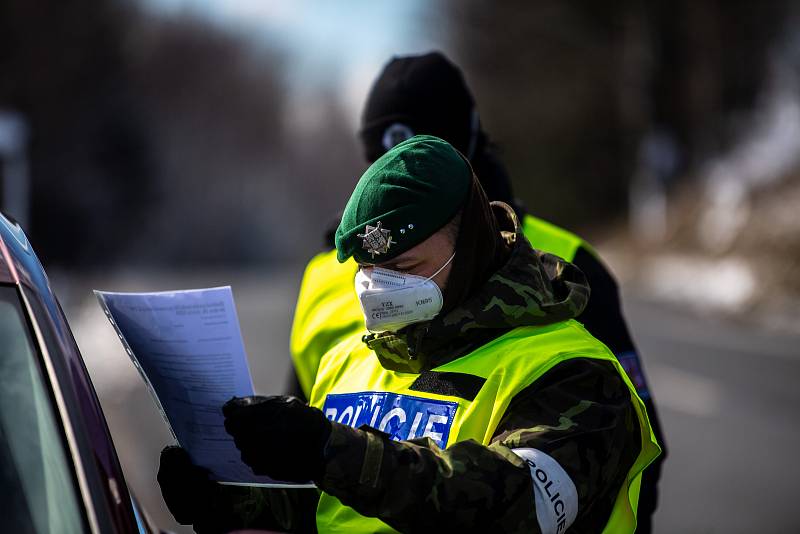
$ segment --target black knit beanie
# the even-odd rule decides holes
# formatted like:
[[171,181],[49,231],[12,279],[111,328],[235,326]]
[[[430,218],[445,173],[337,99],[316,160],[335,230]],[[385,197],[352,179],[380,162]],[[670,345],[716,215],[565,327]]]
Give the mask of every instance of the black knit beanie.
[[364,145],[366,159],[372,162],[397,143],[416,134],[429,134],[445,139],[468,157],[473,150],[478,131],[474,100],[459,69],[438,51],[422,55],[395,57],[387,64],[371,89],[363,112],[360,135]]
[[444,139],[469,158],[488,199],[503,201],[517,208],[508,174],[494,147],[480,126],[473,97],[460,70],[440,52],[432,52],[423,55],[395,57],[386,65],[371,89],[362,115],[361,139],[367,161],[372,162],[398,143],[415,135],[422,134],[433,135]]

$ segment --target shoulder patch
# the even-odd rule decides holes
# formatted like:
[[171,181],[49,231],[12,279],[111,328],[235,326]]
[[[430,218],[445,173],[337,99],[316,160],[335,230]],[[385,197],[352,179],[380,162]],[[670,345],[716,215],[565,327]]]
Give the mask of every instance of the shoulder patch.
[[627,351],[616,355],[619,362],[625,371],[635,388],[638,395],[644,400],[650,398],[650,394],[637,352],[631,351]]

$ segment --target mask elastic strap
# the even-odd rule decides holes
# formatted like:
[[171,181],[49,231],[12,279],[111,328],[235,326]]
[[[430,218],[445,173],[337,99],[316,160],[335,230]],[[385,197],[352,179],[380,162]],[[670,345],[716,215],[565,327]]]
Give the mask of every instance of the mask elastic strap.
[[439,269],[426,279],[426,280],[430,280],[440,273],[454,258],[456,254],[455,250],[454,252],[450,257]]

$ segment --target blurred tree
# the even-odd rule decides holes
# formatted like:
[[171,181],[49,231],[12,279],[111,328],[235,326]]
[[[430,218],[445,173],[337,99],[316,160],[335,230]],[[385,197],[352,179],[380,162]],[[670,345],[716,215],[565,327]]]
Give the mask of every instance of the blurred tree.
[[612,3],[512,0],[491,3],[478,0],[449,0],[442,3],[443,19],[447,21],[456,59],[474,90],[484,126],[502,148],[518,193],[533,212],[570,227],[580,227],[590,232],[593,225],[625,214],[628,183],[636,165],[641,137],[656,128],[675,137],[684,163],[696,164],[728,142],[731,121],[751,106],[763,80],[766,53],[777,34],[786,0],[760,2],[704,0],[628,0]]
[[627,142],[619,110],[618,79],[621,68],[620,44],[623,26],[624,3],[602,4],[549,1],[509,1],[490,4],[476,0],[465,2],[452,1],[446,4],[452,24],[450,34],[455,47],[456,62],[463,66],[468,81],[474,89],[483,126],[500,146],[514,181],[516,192],[533,212],[556,222],[574,226],[620,210],[624,207],[626,180],[631,171],[633,147]]
[[770,52],[782,33],[789,3],[785,0],[767,0],[755,3],[745,0],[722,1],[712,0],[653,0],[643,3],[648,39],[645,45],[651,49],[648,90],[649,120],[672,131],[685,149],[687,165],[697,165],[729,146],[742,123],[741,116],[752,110],[766,78]]
[[39,2],[7,1],[0,2],[0,106],[23,114],[28,121],[31,137],[29,152],[32,187],[30,232],[44,261],[51,262],[88,262],[113,257],[116,242],[123,241],[135,230],[129,225],[148,198],[150,185],[150,165],[148,145],[134,96],[129,89],[129,80],[124,58],[124,38],[134,13],[124,5],[103,0],[46,0]]
[[274,229],[261,223],[263,210],[285,209],[274,190],[285,177],[284,108],[286,103],[282,57],[266,44],[259,47],[245,36],[234,34],[186,13],[173,17],[142,16],[129,42],[134,91],[141,97],[156,161],[157,201],[150,208],[141,238],[132,248],[130,258],[168,263],[219,262],[267,259],[274,253]]
[[29,154],[32,182],[31,236],[45,262],[75,265],[102,265],[123,260],[134,263],[259,260],[274,253],[273,239],[278,230],[263,224],[262,211],[286,208],[272,192],[274,184],[285,179],[283,120],[285,99],[282,59],[263,37],[258,44],[247,35],[238,35],[186,13],[164,18],[140,10],[137,4],[120,0],[47,0],[35,3],[0,0],[0,106],[22,113],[27,119],[32,133]]

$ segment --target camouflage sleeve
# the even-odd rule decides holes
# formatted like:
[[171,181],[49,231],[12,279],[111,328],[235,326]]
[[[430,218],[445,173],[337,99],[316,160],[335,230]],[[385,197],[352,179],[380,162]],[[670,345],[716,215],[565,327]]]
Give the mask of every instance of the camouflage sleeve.
[[378,518],[401,532],[462,531],[487,531],[491,528],[510,533],[521,532],[539,533],[533,503],[533,490],[527,465],[507,450],[494,450],[471,440],[459,442],[442,451],[429,437],[407,441],[390,441],[388,436],[366,426],[358,430],[335,423],[328,447],[329,460],[324,478],[319,487],[363,515]]
[[586,359],[572,359],[556,366],[515,398],[497,430],[491,447],[508,449],[531,448],[540,450],[554,459],[575,483],[578,499],[578,513],[571,530],[582,532],[602,531],[613,507],[616,497],[640,451],[641,444],[639,423],[628,388],[613,366],[608,362]]
[[431,440],[390,441],[387,436],[367,427],[357,430],[336,423],[328,445],[326,473],[319,487],[364,515],[376,517],[402,532],[422,532],[441,528],[447,531],[466,531],[540,532],[534,501],[534,491],[529,466],[511,450],[519,448],[536,448],[552,456],[570,476],[578,489],[580,506],[576,524],[592,525],[587,531],[600,531],[610,510],[607,499],[615,494],[638,453],[638,428],[629,392],[612,366],[582,358],[560,364],[515,398],[490,445],[484,446],[474,441],[462,441],[442,451]]

